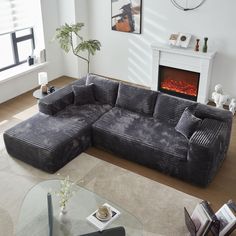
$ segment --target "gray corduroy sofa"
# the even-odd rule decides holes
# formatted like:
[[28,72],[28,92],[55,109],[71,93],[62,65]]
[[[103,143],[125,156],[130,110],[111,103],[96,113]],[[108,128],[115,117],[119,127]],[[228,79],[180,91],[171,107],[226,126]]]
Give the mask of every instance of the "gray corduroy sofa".
[[[229,146],[232,121],[232,113],[202,104],[197,104],[191,101],[174,97],[161,93],[136,87],[93,75],[89,75],[87,79],[83,78],[55,92],[39,101],[39,113],[25,121],[8,130],[4,134],[4,139],[7,151],[10,155],[45,171],[52,173],[59,169],[82,152],[92,145],[103,148],[128,159],[158,170],[186,181],[205,187],[213,178],[223,161]],[[202,123],[189,139],[188,139],[174,129],[185,109],[194,104],[196,104],[195,115],[202,119]],[[74,99],[73,86],[84,85],[93,83],[93,91],[95,100],[92,104],[74,105]]]

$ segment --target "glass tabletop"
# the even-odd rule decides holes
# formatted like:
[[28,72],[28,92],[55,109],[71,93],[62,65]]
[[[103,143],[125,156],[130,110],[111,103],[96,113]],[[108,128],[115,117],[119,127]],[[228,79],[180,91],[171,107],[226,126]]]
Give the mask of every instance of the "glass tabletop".
[[[107,203],[121,212],[121,215],[107,226],[107,228],[111,228],[119,226],[124,226],[127,236],[141,236],[143,231],[142,223],[134,216],[125,210],[115,204],[84,188],[78,185],[74,185],[75,192],[67,204],[67,220],[66,224],[60,222],[59,217],[60,210],[59,203],[59,197],[53,194],[52,193],[53,213],[53,236],[78,236],[82,234],[98,231],[98,229],[89,222],[85,219],[100,206]],[[57,192],[60,188],[60,180],[47,180],[35,185],[26,195],[21,208],[16,231],[16,236],[48,236],[49,232],[48,221],[47,192]]]

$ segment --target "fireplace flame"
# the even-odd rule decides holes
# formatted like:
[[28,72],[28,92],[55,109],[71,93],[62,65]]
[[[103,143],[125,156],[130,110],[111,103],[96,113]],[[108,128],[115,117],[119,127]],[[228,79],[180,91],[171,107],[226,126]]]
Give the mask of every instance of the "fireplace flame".
[[171,79],[165,79],[165,80],[161,82],[161,88],[167,90],[192,96],[197,96],[197,86],[190,83],[188,83],[185,81],[180,80],[180,81],[175,80]]

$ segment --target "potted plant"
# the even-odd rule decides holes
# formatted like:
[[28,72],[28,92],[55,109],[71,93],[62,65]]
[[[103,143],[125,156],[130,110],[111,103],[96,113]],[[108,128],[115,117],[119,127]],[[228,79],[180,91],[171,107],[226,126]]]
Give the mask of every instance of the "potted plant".
[[[68,24],[66,23],[60,27],[56,29],[56,34],[54,39],[59,42],[61,48],[67,53],[71,50],[72,50],[73,54],[78,57],[87,62],[87,71],[89,74],[90,64],[90,59],[91,55],[95,55],[96,51],[100,50],[101,46],[101,43],[97,40],[84,40],[82,36],[80,34],[81,29],[84,27],[84,23]],[[87,52],[87,57],[81,56],[80,53],[83,52]]]

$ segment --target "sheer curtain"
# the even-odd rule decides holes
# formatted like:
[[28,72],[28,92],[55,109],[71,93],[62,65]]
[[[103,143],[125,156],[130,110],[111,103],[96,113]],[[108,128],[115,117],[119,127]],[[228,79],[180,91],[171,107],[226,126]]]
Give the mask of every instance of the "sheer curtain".
[[33,5],[34,1],[35,0],[0,0],[0,35],[12,32],[26,28],[32,27],[34,23],[33,13],[34,9]]

